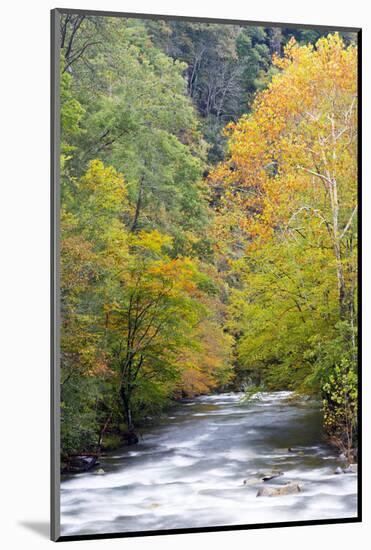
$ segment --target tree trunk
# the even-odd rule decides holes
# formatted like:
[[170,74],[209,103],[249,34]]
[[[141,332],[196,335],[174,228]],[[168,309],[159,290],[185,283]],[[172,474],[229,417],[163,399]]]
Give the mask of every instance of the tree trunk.
[[337,182],[335,178],[331,178],[330,190],[330,196],[332,211],[333,230],[334,252],[336,263],[338,286],[339,307],[340,317],[342,320],[346,319],[347,307],[347,295],[342,258],[340,237],[339,228],[339,207],[337,187]]
[[138,197],[137,199],[135,212],[133,222],[130,230],[132,233],[136,232],[138,226],[138,222],[142,204],[143,192],[144,176],[142,176],[140,180],[138,193]]
[[121,398],[123,406],[124,414],[128,429],[129,432],[134,432],[134,424],[132,419],[131,404],[130,405],[131,397],[130,392],[127,392],[124,387],[125,386],[121,386],[120,393]]
[[98,441],[97,449],[97,453],[100,454],[103,441],[103,437],[108,427],[112,417],[112,411],[107,418],[105,422],[100,431]]
[[270,46],[271,52],[272,54],[276,54],[277,56],[281,56],[282,52],[282,29],[278,27],[273,27],[272,29],[271,27],[270,38]]
[[340,244],[339,242],[335,242],[334,246],[334,250],[336,261],[337,274],[338,284],[339,308],[340,314],[340,319],[345,320],[347,316],[346,314],[347,312],[347,296],[343,268],[341,255]]

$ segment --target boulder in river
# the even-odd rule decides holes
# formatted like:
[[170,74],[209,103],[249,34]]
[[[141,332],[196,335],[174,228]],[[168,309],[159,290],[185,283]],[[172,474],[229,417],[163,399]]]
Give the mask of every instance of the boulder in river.
[[281,476],[285,474],[282,472],[272,472],[268,474],[264,474],[262,478],[262,481],[265,482],[272,480]]
[[261,483],[261,478],[253,477],[246,479],[243,482],[244,485],[247,486],[252,486],[257,485]]
[[346,468],[342,469],[341,467],[337,467],[334,472],[334,474],[348,474],[350,473],[357,474],[358,468],[356,463],[350,463]]
[[138,443],[139,441],[139,439],[137,435],[132,431],[129,431],[122,434],[124,441],[129,445],[133,445]]
[[358,471],[358,465],[354,463],[350,464],[342,471],[345,473],[352,473],[356,474]]
[[284,473],[280,471],[273,471],[268,473],[256,472],[252,473],[251,476],[243,481],[243,484],[249,486],[258,484],[262,482],[273,481],[280,477],[284,475]]
[[265,496],[271,497],[274,496],[281,496],[294,494],[299,493],[301,489],[299,484],[295,482],[289,482],[288,484],[281,486],[267,486],[260,488],[256,496],[258,497]]
[[95,472],[93,472],[97,475],[104,475],[105,473],[105,471],[101,468],[100,468]]
[[80,456],[71,457],[68,461],[67,466],[65,470],[67,474],[67,472],[75,473],[86,472],[90,470],[99,465],[98,458],[97,456],[88,456],[82,455]]

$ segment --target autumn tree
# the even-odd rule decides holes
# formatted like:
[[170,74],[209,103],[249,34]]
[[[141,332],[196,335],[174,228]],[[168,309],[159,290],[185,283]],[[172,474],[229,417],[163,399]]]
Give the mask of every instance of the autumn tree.
[[148,391],[152,385],[166,384],[179,378],[180,365],[176,361],[178,350],[183,347],[189,348],[195,345],[192,330],[206,314],[206,309],[198,299],[202,292],[200,287],[203,277],[193,262],[187,258],[172,259],[166,252],[171,246],[171,239],[155,231],[147,233],[142,232],[130,238],[131,255],[129,261],[121,267],[116,298],[105,306],[111,363],[119,374],[119,391],[129,431],[134,429],[132,410],[133,398],[146,387]]
[[[329,375],[321,366],[322,351],[340,331],[344,343],[332,365],[339,363],[341,353],[349,358],[348,371],[355,369],[356,351],[356,317],[357,179],[357,107],[356,48],[352,45],[345,47],[338,34],[319,39],[316,46],[300,46],[293,40],[286,46],[284,59],[276,57],[274,62],[279,70],[266,90],[256,97],[252,112],[227,128],[229,139],[229,159],[212,173],[212,181],[217,193],[217,207],[219,211],[218,231],[230,241],[230,257],[239,273],[242,289],[236,290],[236,302],[246,299],[244,319],[240,311],[232,314],[237,321],[236,329],[246,326],[240,338],[239,353],[244,362],[256,362],[258,358],[287,369],[281,381],[289,380],[292,372],[305,365],[289,383],[293,388],[296,382],[313,381],[317,373],[323,384]],[[255,325],[255,314],[260,321]]]

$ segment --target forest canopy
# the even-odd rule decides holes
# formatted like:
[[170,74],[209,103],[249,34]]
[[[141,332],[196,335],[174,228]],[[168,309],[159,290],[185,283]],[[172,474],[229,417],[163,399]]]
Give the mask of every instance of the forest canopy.
[[290,389],[322,400],[325,428],[332,441],[343,451],[351,453],[357,444],[357,54],[355,35],[293,29],[90,16],[67,14],[61,18],[61,321],[61,435],[63,459],[82,452],[98,453],[132,437],[137,426],[160,414],[173,400],[228,388]]

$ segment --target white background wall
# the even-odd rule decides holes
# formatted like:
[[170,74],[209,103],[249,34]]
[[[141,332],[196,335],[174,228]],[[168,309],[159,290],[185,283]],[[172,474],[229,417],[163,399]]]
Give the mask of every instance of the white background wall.
[[[70,0],[56,5],[53,1],[7,0],[1,9],[0,40],[1,109],[0,126],[1,151],[0,176],[0,277],[0,318],[2,322],[0,354],[0,422],[0,545],[6,549],[18,548],[37,549],[52,545],[48,540],[49,496],[49,9],[61,7],[156,13],[284,22],[364,27],[364,59],[368,62],[370,51],[370,19],[365,1],[321,0],[300,1],[266,0],[217,2],[212,0],[126,0]],[[369,180],[370,172],[370,78],[370,63],[364,69],[364,177],[363,181],[364,243],[364,407],[363,416],[365,428],[364,447],[364,524],[322,526],[234,532],[69,543],[69,548],[125,548],[129,550],[158,550],[196,548],[269,548],[291,550],[364,548],[371,537],[370,518],[370,444],[368,423],[371,409],[370,366],[370,266],[371,196]]]

